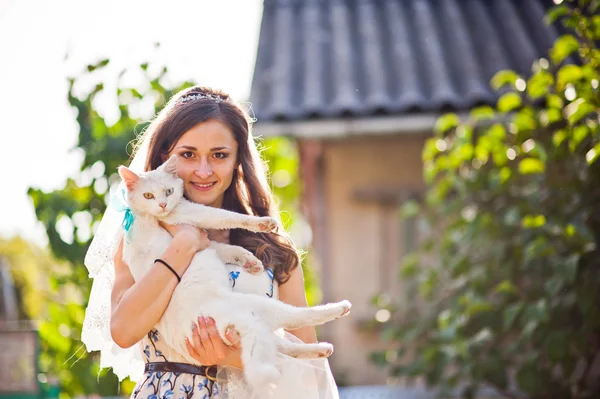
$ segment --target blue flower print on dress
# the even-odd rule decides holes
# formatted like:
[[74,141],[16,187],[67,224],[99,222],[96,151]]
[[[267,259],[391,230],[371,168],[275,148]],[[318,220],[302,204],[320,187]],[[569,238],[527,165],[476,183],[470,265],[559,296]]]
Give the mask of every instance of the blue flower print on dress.
[[[218,383],[203,376],[181,372],[150,371],[145,373],[134,389],[131,399],[215,399],[220,398]],[[161,337],[160,333],[157,329],[152,329],[143,337],[139,347],[142,357],[146,363],[161,362],[182,362],[182,359],[177,357],[171,357],[172,352]]]
[[192,385],[188,385],[182,384],[181,388],[180,389],[182,392],[186,394],[191,393],[193,388]]
[[240,272],[238,271],[231,271],[229,274],[230,279],[232,282],[232,288],[236,286],[235,285],[236,281],[240,274]]

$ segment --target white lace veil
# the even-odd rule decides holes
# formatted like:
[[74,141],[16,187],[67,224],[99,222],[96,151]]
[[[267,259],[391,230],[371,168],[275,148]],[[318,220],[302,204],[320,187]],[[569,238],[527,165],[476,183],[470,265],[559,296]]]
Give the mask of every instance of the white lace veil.
[[[100,351],[100,368],[111,367],[120,380],[128,377],[135,382],[143,373],[144,364],[137,344],[127,349],[120,348],[113,340],[110,333],[111,292],[114,280],[114,268],[113,259],[123,234],[122,226],[123,214],[109,204],[88,250],[84,261],[89,273],[89,277],[93,279],[93,283],[83,325],[81,339],[88,351]],[[143,172],[147,157],[150,138],[153,131],[149,129],[143,136],[142,143],[132,161],[129,168],[136,172]],[[124,188],[121,182],[117,190]]]

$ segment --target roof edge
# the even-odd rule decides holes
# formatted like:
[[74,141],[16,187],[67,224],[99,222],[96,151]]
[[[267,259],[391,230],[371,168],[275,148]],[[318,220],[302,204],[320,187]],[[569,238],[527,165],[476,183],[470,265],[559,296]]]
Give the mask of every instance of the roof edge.
[[319,120],[275,122],[259,122],[254,125],[253,130],[254,136],[272,137],[285,136],[307,139],[332,139],[345,138],[354,136],[375,135],[416,134],[431,133],[437,119],[442,113],[427,113],[427,114],[378,117],[350,118],[339,118]]

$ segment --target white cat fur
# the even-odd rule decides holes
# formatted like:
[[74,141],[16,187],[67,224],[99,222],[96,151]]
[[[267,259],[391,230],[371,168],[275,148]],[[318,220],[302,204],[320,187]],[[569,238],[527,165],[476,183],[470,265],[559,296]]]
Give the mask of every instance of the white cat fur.
[[[257,272],[263,269],[259,260],[250,252],[240,247],[212,242],[209,248],[197,253],[173,293],[170,303],[156,327],[167,344],[193,364],[200,364],[187,351],[184,339],[191,337],[193,323],[201,316],[213,318],[220,336],[226,342],[225,331],[228,326],[232,326],[240,333],[241,355],[246,379],[251,386],[259,387],[278,380],[279,372],[275,365],[277,350],[290,356],[306,358],[328,356],[334,351],[330,343],[302,344],[292,343],[278,336],[274,331],[281,328],[294,330],[301,327],[318,325],[343,316],[349,312],[351,304],[347,301],[311,307],[297,307],[259,295],[232,292],[224,263],[234,263],[244,267],[251,272]],[[269,217],[258,217],[240,214],[191,202],[183,198],[183,182],[175,174],[176,156],[174,155],[158,169],[138,175],[122,165],[118,172],[127,184],[126,198],[134,215],[134,221],[124,245],[123,257],[136,281],[145,275],[168,246],[171,240],[169,233],[159,226],[159,220],[171,224],[191,224],[208,229],[222,229],[241,228],[256,232],[274,230],[277,221]],[[146,199],[144,193],[153,193],[154,199]],[[173,189],[170,195],[166,194],[168,189]]]

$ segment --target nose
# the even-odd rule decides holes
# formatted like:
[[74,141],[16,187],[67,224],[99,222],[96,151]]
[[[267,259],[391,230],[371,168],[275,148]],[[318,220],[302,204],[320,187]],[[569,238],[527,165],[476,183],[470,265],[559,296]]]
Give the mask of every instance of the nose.
[[212,167],[208,161],[204,158],[200,161],[200,163],[198,167],[195,171],[196,175],[203,179],[210,177],[213,173]]
[[165,209],[167,205],[167,203],[165,202],[161,202],[163,203],[159,203],[159,206],[163,209]]

